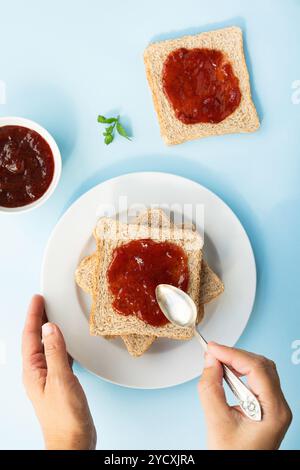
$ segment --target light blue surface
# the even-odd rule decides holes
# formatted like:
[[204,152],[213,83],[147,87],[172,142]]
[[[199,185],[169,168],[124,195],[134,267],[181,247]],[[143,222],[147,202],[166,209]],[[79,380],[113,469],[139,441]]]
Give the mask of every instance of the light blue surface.
[[[239,342],[239,346],[272,357],[277,363],[285,393],[294,413],[294,420],[282,448],[300,449],[300,366],[292,363],[292,342],[300,339],[300,298],[299,294],[300,238],[300,106],[292,103],[292,83],[300,78],[300,0],[184,0],[116,1],[90,0],[54,0],[46,2],[35,0],[0,0],[1,22],[0,34],[1,54],[0,80],[6,81],[7,103],[0,106],[0,115],[19,115],[38,121],[56,137],[63,156],[63,170],[61,182],[53,197],[41,208],[24,215],[0,215],[0,267],[1,285],[0,308],[0,345],[2,352],[0,399],[0,448],[42,448],[41,433],[21,383],[20,337],[28,301],[32,293],[38,291],[41,261],[47,239],[58,218],[76,198],[94,185],[111,177],[128,172],[153,170],[170,172],[194,179],[217,193],[238,215],[250,237],[256,257],[258,270],[258,289],[255,307],[247,328]],[[262,120],[261,130],[257,134],[217,137],[191,142],[172,148],[165,147],[160,137],[157,121],[145,76],[142,56],[145,46],[152,40],[179,36],[228,25],[240,25],[245,33],[247,57],[255,102]],[[98,446],[109,449],[157,448],[192,449],[205,447],[205,430],[202,412],[197,399],[196,381],[170,389],[155,391],[135,391],[108,384],[76,366],[76,371],[88,397],[99,435]],[[120,113],[135,137],[131,143],[119,138],[109,147],[103,146],[100,126],[96,122],[97,113],[109,114],[113,111]],[[6,347],[6,362],[3,352]]]

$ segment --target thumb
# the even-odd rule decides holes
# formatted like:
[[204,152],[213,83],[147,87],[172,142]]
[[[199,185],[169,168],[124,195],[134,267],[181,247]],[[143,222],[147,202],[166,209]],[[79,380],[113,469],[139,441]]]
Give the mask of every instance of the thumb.
[[204,369],[198,387],[200,399],[202,404],[207,421],[214,420],[227,417],[230,411],[230,407],[227,405],[225,393],[222,385],[223,375],[223,370],[219,361],[210,353],[206,353],[205,358]]
[[71,370],[68,359],[65,342],[62,334],[58,327],[52,323],[47,323],[42,326],[42,335],[44,347],[44,351],[48,370],[48,373],[54,375],[64,375]]

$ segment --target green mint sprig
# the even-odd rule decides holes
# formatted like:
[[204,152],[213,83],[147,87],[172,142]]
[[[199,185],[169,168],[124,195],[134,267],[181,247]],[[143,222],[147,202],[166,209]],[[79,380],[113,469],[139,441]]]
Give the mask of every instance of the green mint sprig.
[[101,115],[99,115],[97,121],[102,124],[111,124],[107,127],[106,127],[104,133],[103,131],[104,141],[106,145],[108,145],[114,140],[115,134],[115,130],[117,130],[118,134],[128,140],[131,140],[127,132],[120,122],[120,116],[115,117],[107,118]]

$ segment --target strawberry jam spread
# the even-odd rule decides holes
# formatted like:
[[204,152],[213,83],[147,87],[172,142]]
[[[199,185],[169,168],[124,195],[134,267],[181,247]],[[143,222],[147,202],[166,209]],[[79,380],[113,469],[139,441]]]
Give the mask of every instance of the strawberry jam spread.
[[165,61],[163,68],[163,90],[174,110],[176,117],[185,124],[206,123],[218,123],[222,121],[237,109],[241,100],[241,92],[239,86],[239,80],[235,75],[231,64],[226,59],[224,55],[221,51],[208,49],[190,49],[180,48],[170,53]]
[[150,239],[145,239],[141,240],[134,240],[115,249],[113,253],[113,257],[107,273],[109,287],[114,297],[113,307],[118,313],[126,316],[133,314],[148,324],[157,327],[165,325],[168,321],[160,309],[155,296],[155,288],[162,283],[170,284],[186,291],[188,287],[189,277],[187,256],[184,250],[179,246],[170,242],[156,242]]
[[0,206],[9,207],[17,207],[26,205],[35,201],[41,197],[47,190],[53,178],[54,172],[54,160],[52,152],[48,144],[41,135],[30,129],[20,126],[2,126],[0,129]]

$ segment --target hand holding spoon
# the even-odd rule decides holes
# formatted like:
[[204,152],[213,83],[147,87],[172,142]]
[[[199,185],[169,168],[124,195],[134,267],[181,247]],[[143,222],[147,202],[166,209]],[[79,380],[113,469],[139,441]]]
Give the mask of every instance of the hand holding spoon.
[[[156,287],[156,299],[162,311],[169,321],[174,324],[181,327],[193,327],[195,336],[197,338],[205,352],[207,351],[207,342],[200,333],[196,330],[197,309],[195,304],[189,295],[183,291],[173,286],[166,284],[161,284]],[[255,421],[261,421],[262,417],[261,408],[257,398],[230,368],[224,364],[222,364],[224,372],[224,379],[238,400],[239,405],[246,416]]]

